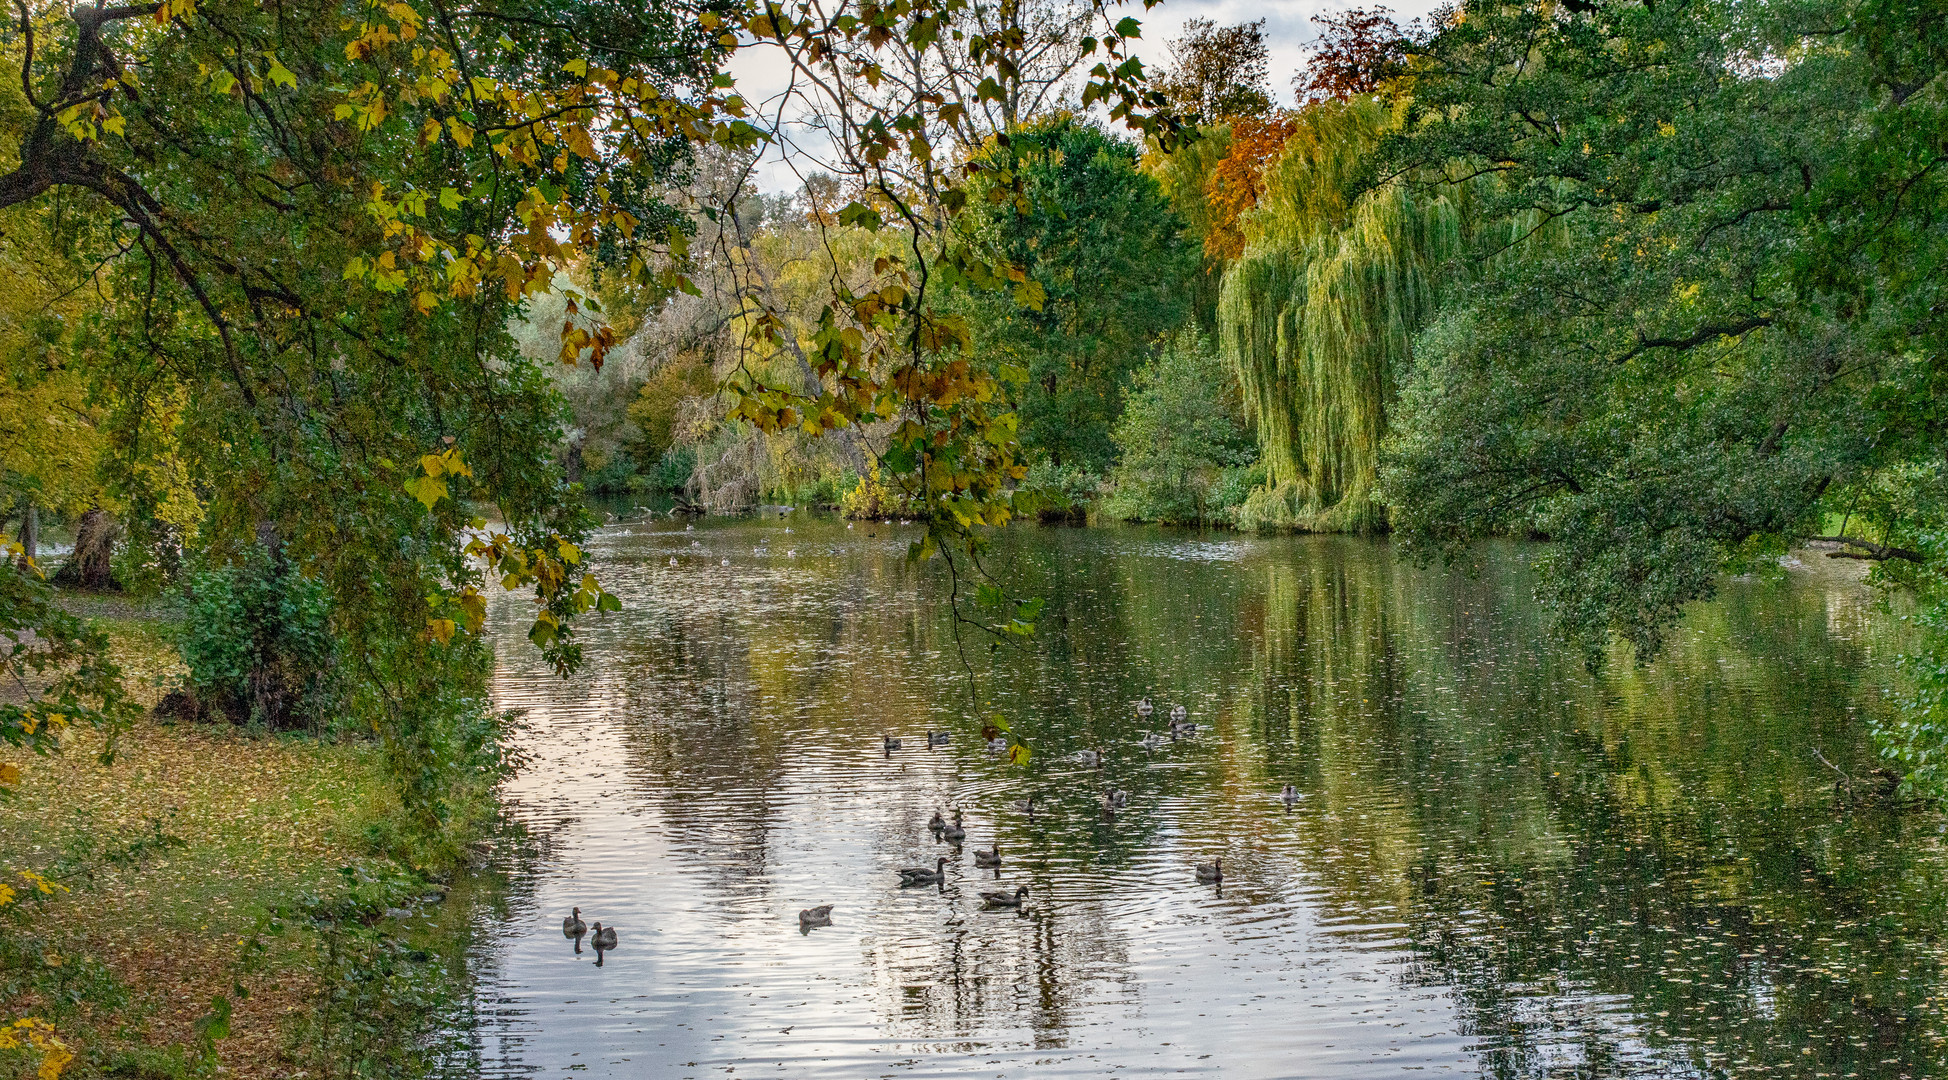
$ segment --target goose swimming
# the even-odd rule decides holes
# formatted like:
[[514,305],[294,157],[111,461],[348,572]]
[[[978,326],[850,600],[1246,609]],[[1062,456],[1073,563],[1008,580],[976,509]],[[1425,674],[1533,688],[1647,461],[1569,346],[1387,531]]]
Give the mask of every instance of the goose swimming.
[[944,884],[944,866],[948,859],[944,856],[937,859],[935,868],[930,870],[923,867],[899,869],[897,873],[901,880],[900,888],[931,884]]
[[1188,714],[1187,708],[1183,704],[1178,704],[1172,707],[1170,715],[1170,720],[1173,725],[1181,725],[1187,720]]
[[941,838],[950,842],[958,843],[966,838],[966,831],[962,824],[962,813],[957,810],[953,821],[944,825],[940,832]]
[[1012,893],[1004,891],[988,891],[981,894],[984,906],[990,908],[1021,908],[1029,889],[1024,885],[1019,887]]
[[1221,869],[1221,859],[1215,857],[1210,864],[1196,864],[1194,869],[1197,881],[1204,883],[1220,883],[1223,877]]
[[1288,808],[1300,801],[1303,797],[1294,784],[1286,783],[1281,791],[1280,798]]
[[1083,749],[1071,756],[1078,763],[1087,767],[1100,767],[1104,757],[1099,751],[1091,749]]
[[1154,751],[1160,749],[1166,744],[1167,740],[1163,735],[1155,732],[1149,732],[1139,742],[1139,746],[1148,751]]
[[617,942],[617,931],[612,927],[604,928],[599,921],[594,925],[591,937],[591,942],[598,951],[615,949]]
[[997,840],[990,850],[976,850],[975,855],[975,866],[982,868],[997,868],[1001,866],[1002,862],[999,852]]
[[950,733],[944,731],[940,732],[936,732],[929,730],[926,734],[927,744],[929,747],[936,746],[943,746],[949,743]]
[[1147,721],[1154,712],[1154,706],[1147,696],[1140,700],[1136,707],[1136,712],[1140,718]]
[[830,925],[830,916],[834,905],[826,904],[802,910],[799,914],[799,920],[801,927],[806,927]]
[[1126,808],[1129,804],[1130,793],[1126,790],[1117,790],[1105,788],[1104,793],[1104,805],[1113,809]]
[[889,757],[892,752],[901,749],[901,739],[890,736],[883,736],[883,745],[886,753]]
[[931,831],[937,836],[946,828],[947,823],[941,812],[936,810],[928,826]]
[[580,917],[580,907],[574,907],[571,916],[563,919],[562,928],[565,937],[578,938],[587,933],[589,927]]

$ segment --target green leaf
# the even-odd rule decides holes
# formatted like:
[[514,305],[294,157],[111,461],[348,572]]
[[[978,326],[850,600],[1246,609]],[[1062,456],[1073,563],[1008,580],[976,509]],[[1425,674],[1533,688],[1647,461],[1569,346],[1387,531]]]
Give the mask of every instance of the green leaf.
[[545,648],[556,640],[558,636],[558,625],[551,617],[545,616],[536,620],[531,627],[528,636],[529,640],[537,647]]

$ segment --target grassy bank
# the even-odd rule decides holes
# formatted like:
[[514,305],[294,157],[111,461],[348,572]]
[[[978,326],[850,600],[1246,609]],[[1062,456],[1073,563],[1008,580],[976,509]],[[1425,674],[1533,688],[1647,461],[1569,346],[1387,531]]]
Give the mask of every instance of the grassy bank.
[[[0,808],[0,872],[16,894],[0,911],[0,1023],[36,1017],[75,1055],[66,1076],[236,1076],[347,1075],[362,1071],[340,1011],[359,1010],[380,1024],[401,994],[423,1009],[425,994],[447,981],[437,949],[399,943],[395,904],[430,910],[440,891],[372,856],[368,835],[381,834],[396,808],[377,748],[363,742],[252,734],[223,726],[166,724],[147,718],[119,736],[111,764],[101,764],[102,733],[78,732],[58,756],[25,759],[14,797]],[[85,613],[108,625],[133,690],[149,705],[181,675],[163,612],[92,602]],[[34,1075],[63,1052],[28,1046],[0,1051],[0,1076]],[[418,937],[439,933],[423,918]]]

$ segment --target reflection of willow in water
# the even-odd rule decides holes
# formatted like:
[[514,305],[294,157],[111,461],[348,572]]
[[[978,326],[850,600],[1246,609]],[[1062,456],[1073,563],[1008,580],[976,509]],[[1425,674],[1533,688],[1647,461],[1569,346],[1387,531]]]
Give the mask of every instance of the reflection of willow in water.
[[[1456,987],[1467,1033],[1480,1039],[1485,1072],[1500,1076],[1628,1071],[1626,1061],[1680,1063],[1701,1073],[1755,1067],[1842,1075],[1943,1061],[1938,933],[1947,889],[1935,815],[1836,810],[1829,799],[1833,775],[1812,750],[1857,773],[1872,763],[1849,708],[1870,701],[1868,667],[1855,644],[1830,634],[1825,599],[1766,585],[1742,587],[1690,620],[1669,656],[1647,671],[1616,663],[1597,681],[1514,642],[1534,642],[1533,627],[1508,628],[1508,613],[1525,609],[1518,574],[1436,594],[1449,611],[1428,611],[1427,592],[1394,587],[1403,572],[1364,567],[1356,576],[1300,565],[1284,595],[1291,622],[1269,633],[1255,700],[1283,706],[1294,739],[1319,767],[1316,788],[1334,809],[1353,799],[1364,815],[1331,814],[1339,846],[1358,832],[1369,855],[1354,873],[1327,874],[1331,891],[1366,909],[1382,887],[1397,893],[1417,950],[1408,979]],[[1401,801],[1356,798],[1382,784]],[[1282,658],[1273,643],[1295,642]]]
[[[1179,995],[1202,1011],[1231,990],[1230,972],[1292,974],[1330,1004],[1374,968],[1330,974],[1346,956],[1379,947],[1400,990],[1444,989],[1485,1073],[1496,1076],[1856,1072],[1886,1078],[1940,1070],[1941,927],[1948,890],[1937,815],[1833,807],[1834,768],[1858,774],[1873,764],[1861,715],[1882,707],[1880,648],[1846,589],[1735,581],[1672,636],[1672,655],[1642,670],[1620,655],[1596,677],[1547,641],[1519,550],[1484,548],[1472,576],[1398,563],[1386,545],[1340,537],[1261,540],[1140,530],[1021,530],[999,537],[994,561],[1019,594],[1048,598],[1035,646],[958,649],[937,568],[917,573],[884,551],[721,570],[715,552],[684,594],[657,592],[666,551],[604,572],[639,579],[628,622],[591,628],[588,696],[614,715],[631,799],[650,808],[675,872],[703,885],[705,920],[760,925],[810,903],[843,899],[835,934],[856,933],[865,993],[849,1002],[861,1029],[945,1053],[982,1053],[1006,1031],[1049,1049],[1087,1049],[1109,1008],[1140,1016]],[[1030,885],[1028,913],[976,913],[974,891],[995,886],[962,852],[945,891],[896,889],[891,869],[933,861],[928,815],[966,808],[972,847],[1000,840],[1007,884]],[[1205,983],[1164,989],[1136,967],[1190,940],[1237,946]],[[1155,751],[1141,749],[1134,700],[1188,704],[1205,733]],[[989,757],[974,733],[998,710],[1036,752],[1025,769]],[[1224,853],[1223,904],[1190,881],[1190,864]],[[1104,822],[1098,800],[1105,785],[1131,791],[1131,807]],[[1273,794],[1289,781],[1305,796],[1289,815]],[[1109,752],[1100,771],[1069,757],[1083,747]],[[923,749],[924,728],[952,729],[949,746]],[[910,740],[893,758],[877,750],[884,732]],[[1032,823],[1011,808],[1031,791],[1039,797]],[[836,873],[858,888],[828,896]]]

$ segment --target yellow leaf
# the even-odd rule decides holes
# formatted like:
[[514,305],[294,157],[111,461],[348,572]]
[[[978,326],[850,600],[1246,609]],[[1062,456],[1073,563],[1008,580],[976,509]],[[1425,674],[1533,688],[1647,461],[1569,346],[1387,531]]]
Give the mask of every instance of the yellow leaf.
[[570,61],[563,66],[563,70],[578,77],[585,77],[588,69],[587,61],[583,58],[577,58]]
[[0,763],[0,785],[14,785],[19,782],[21,775],[19,767],[12,763]]

